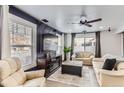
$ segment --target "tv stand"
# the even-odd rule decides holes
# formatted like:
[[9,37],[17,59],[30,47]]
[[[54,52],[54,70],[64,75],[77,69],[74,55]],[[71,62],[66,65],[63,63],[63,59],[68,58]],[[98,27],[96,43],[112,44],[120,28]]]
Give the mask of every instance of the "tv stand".
[[55,57],[45,59],[39,58],[37,60],[37,67],[41,69],[45,69],[45,76],[46,78],[50,76],[52,74],[58,69],[60,68],[62,61],[62,56],[60,55]]

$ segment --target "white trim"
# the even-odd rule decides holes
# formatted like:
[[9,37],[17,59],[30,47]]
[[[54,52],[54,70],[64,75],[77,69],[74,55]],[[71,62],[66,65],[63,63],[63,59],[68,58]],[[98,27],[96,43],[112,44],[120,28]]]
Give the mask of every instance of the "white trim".
[[10,40],[10,35],[8,29],[8,14],[9,8],[6,4],[5,6],[2,6],[2,13],[3,17],[2,28],[2,59],[7,58],[5,57],[10,57],[10,42],[9,38]]

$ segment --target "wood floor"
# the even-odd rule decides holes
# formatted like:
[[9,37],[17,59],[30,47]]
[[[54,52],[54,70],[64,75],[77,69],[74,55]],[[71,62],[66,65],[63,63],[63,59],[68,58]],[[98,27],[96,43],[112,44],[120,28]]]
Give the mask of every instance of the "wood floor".
[[47,80],[46,83],[46,87],[76,87],[76,86],[63,83],[57,82],[58,81]]
[[92,67],[90,66],[83,66],[82,73],[83,76],[81,77],[76,76],[72,75],[65,74],[61,74],[61,68],[48,78],[47,79],[46,83],[46,87],[99,87],[98,83],[97,82],[95,74]]

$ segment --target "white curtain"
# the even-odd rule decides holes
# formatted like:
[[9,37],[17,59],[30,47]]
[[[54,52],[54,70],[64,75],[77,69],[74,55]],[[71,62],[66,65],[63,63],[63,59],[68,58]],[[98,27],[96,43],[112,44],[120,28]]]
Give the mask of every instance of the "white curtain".
[[8,18],[9,10],[9,6],[5,5],[3,5],[2,8],[2,15],[3,19],[2,26],[2,58],[10,57],[10,35],[8,29]]

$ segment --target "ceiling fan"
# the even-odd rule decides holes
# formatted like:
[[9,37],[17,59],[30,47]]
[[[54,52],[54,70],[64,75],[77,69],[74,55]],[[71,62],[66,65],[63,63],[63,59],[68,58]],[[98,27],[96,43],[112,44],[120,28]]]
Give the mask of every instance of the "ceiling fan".
[[71,24],[77,24],[84,25],[90,27],[92,27],[92,25],[88,23],[94,23],[95,22],[102,21],[102,18],[98,18],[98,19],[91,20],[89,21],[85,19],[84,21],[82,20],[81,19],[79,23],[68,23]]

